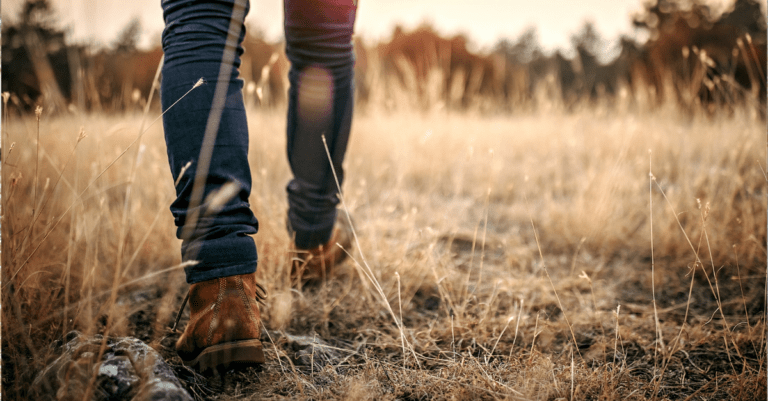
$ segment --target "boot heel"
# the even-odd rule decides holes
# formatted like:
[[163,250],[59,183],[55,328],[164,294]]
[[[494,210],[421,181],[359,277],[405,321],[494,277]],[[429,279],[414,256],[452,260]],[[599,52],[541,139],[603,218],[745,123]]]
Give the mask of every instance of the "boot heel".
[[209,347],[203,350],[198,357],[190,361],[183,361],[184,364],[203,372],[215,369],[226,369],[234,367],[244,367],[261,365],[266,362],[262,344],[258,339],[236,341],[219,344]]

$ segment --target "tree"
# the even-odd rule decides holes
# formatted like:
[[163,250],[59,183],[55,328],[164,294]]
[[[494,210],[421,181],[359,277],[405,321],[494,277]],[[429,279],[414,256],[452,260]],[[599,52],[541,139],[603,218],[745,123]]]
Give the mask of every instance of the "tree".
[[722,23],[741,27],[748,33],[754,37],[766,37],[766,16],[762,13],[760,2],[753,0],[737,0],[733,5],[732,9],[726,12],[721,19]]
[[579,53],[586,52],[593,56],[597,56],[601,54],[605,51],[605,42],[601,37],[592,21],[585,21],[585,23],[577,33],[571,36],[570,40],[572,45]]
[[67,60],[67,49],[64,32],[55,27],[56,16],[48,0],[27,0],[23,5],[18,22],[2,26],[2,90],[12,93],[24,102],[23,107],[31,110],[41,97],[47,111],[59,111],[64,109],[65,103],[62,88],[67,92],[70,78]]
[[658,35],[660,31],[668,29],[680,18],[684,19],[693,29],[702,24],[710,24],[714,19],[712,10],[704,1],[700,0],[685,1],[677,0],[659,0],[654,3],[644,3],[644,10],[633,18],[633,25],[637,28],[647,30],[653,38]]
[[142,31],[141,23],[140,19],[134,17],[122,30],[119,34],[117,39],[113,43],[114,51],[120,53],[128,53],[136,51],[137,47]]
[[495,47],[495,52],[503,54],[511,61],[518,64],[525,64],[529,63],[541,55],[541,47],[539,43],[538,32],[536,27],[528,27],[513,43],[504,38],[498,42]]

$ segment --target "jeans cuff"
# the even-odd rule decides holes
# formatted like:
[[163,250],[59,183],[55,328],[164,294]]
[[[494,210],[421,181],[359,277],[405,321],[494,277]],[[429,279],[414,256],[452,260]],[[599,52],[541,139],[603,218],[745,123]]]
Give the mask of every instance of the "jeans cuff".
[[197,264],[185,268],[187,283],[191,284],[212,279],[234,275],[254,273],[256,269],[258,259],[254,241],[249,235],[231,234],[219,238],[199,239],[190,243],[185,241],[182,245],[182,261],[196,260]]
[[312,249],[325,244],[330,240],[334,228],[333,224],[329,227],[324,227],[314,231],[306,231],[298,230],[294,231],[295,238],[294,239],[295,246],[299,249]]
[[192,267],[185,269],[186,275],[186,280],[188,284],[192,284],[219,278],[237,275],[248,274],[252,274],[256,272],[257,263],[254,260],[253,262],[239,265],[229,265],[202,271],[190,271]]

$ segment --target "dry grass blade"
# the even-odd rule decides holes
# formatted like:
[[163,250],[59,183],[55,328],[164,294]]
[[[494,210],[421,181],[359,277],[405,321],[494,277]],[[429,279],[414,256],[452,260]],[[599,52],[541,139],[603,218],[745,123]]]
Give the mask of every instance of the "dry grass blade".
[[[414,358],[415,363],[420,367],[419,359],[413,347],[405,337],[405,330],[402,322],[398,320],[384,292],[373,271],[366,260],[365,255],[362,250],[356,231],[352,223],[350,213],[341,190],[339,180],[332,162],[332,158],[326,140],[325,135],[321,136],[334,178],[340,199],[344,208],[353,237],[364,266],[366,275],[377,291],[383,303],[400,331],[402,342],[406,344]],[[362,270],[362,266],[358,263],[355,265]]]
[[[539,258],[541,266],[545,273],[558,303],[558,307],[560,308],[569,330],[573,341],[573,345],[581,358],[581,354],[578,348],[578,343],[572,326],[567,316],[553,281],[547,269],[539,240],[538,234],[529,209],[529,218],[533,232],[539,254]],[[525,196],[526,208],[528,205],[527,195]]]
[[655,280],[656,282],[653,234],[653,201],[652,190],[653,180],[652,157],[651,151],[649,148],[649,221],[651,260],[651,287],[653,307],[654,321],[656,337],[656,344],[654,347],[654,369],[656,369],[657,363],[657,353],[660,345],[661,352],[665,354],[666,350],[663,341],[663,337],[657,311]]

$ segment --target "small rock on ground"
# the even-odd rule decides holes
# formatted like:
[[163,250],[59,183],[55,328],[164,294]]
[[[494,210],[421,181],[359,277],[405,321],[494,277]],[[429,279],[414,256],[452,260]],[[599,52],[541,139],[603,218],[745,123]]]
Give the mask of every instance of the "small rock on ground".
[[61,355],[38,375],[32,384],[33,388],[42,398],[49,398],[52,393],[59,400],[83,400],[90,382],[95,373],[96,377],[90,399],[96,401],[108,400],[113,401],[142,401],[149,400],[192,401],[192,397],[183,387],[171,368],[163,359],[159,353],[138,339],[130,337],[108,338],[105,351],[100,361],[96,361],[103,339],[100,335],[89,337],[75,331],[66,334],[63,345],[54,346]]

